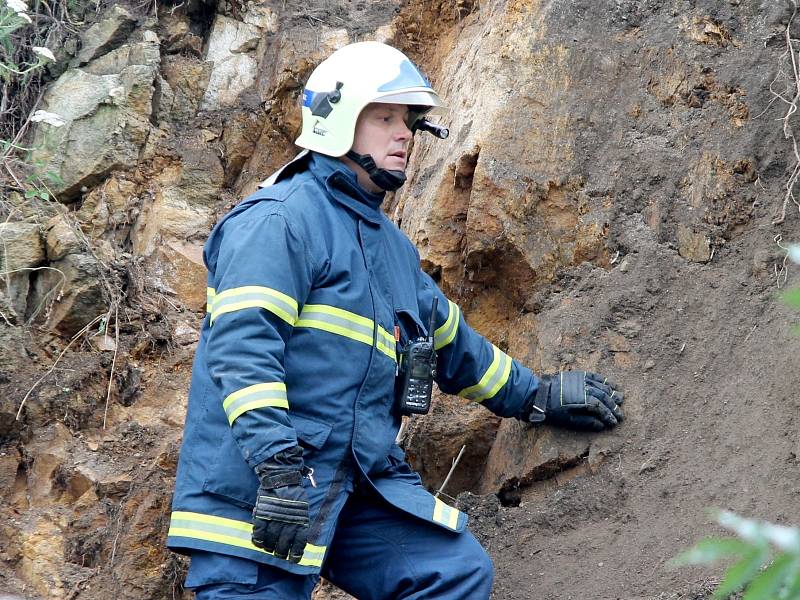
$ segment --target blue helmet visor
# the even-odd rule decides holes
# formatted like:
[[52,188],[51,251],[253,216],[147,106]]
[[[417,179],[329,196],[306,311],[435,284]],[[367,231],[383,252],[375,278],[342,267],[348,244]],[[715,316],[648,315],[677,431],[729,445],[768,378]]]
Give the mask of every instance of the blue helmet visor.
[[404,60],[400,65],[400,72],[395,78],[379,87],[377,92],[388,92],[416,87],[426,87],[430,88],[430,83],[422,74],[413,63],[408,60]]

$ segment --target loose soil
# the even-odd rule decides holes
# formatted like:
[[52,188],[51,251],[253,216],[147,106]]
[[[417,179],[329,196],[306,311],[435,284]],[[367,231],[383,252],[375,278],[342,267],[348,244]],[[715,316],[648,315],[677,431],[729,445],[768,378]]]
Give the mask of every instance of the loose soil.
[[[454,263],[422,262],[443,283],[476,328],[538,372],[586,368],[613,376],[625,394],[626,422],[606,434],[582,434],[498,420],[455,399],[438,397],[435,412],[409,426],[408,455],[431,489],[438,488],[463,440],[469,447],[448,488],[494,561],[496,600],[678,600],[710,598],[722,568],[668,568],[667,561],[704,536],[720,532],[708,509],[721,508],[787,525],[800,525],[799,336],[791,331],[799,316],[780,301],[778,291],[800,284],[800,266],[789,265],[775,237],[796,241],[800,216],[793,204],[782,225],[772,224],[783,203],[783,186],[795,163],[781,128],[785,108],[767,90],[778,72],[790,10],[785,6],[758,7],[741,2],[516,2],[416,2],[398,3],[397,42],[437,76],[458,39],[480,40],[492,23],[531,14],[549,26],[549,44],[582,47],[565,67],[573,78],[557,104],[571,134],[572,171],[559,180],[518,168],[536,182],[524,199],[534,205],[499,206],[473,188],[473,176],[495,156],[537,162],[512,142],[464,150],[454,164],[413,163],[420,187],[441,168],[452,170],[451,196],[443,199],[460,245],[467,212],[482,202],[477,221],[501,213],[510,237],[483,249],[456,245]],[[42,329],[0,326],[0,591],[33,599],[45,594],[22,581],[39,581],[54,597],[75,600],[161,600],[191,597],[181,586],[187,562],[163,548],[194,346],[176,333],[183,321],[196,325],[200,316],[151,291],[130,296],[121,328],[117,362],[87,341],[76,345],[29,397],[22,421],[12,419],[21,400],[58,356],[66,341]],[[219,209],[290,154],[285,116],[296,99],[297,83],[311,67],[300,60],[274,97],[258,147],[284,144],[225,171],[233,189]],[[601,215],[600,249],[547,263],[547,274],[531,268],[525,251],[541,236],[524,220],[547,212],[559,227],[589,210]],[[355,36],[381,25],[384,15],[363,4],[317,2],[286,20],[286,27],[311,31],[324,18],[335,28],[358,14],[366,16],[349,30]],[[552,457],[534,467],[526,462],[535,451]],[[390,199],[390,213],[410,202],[412,197]],[[328,586],[317,599],[342,597]],[[543,159],[542,173],[559,169]],[[520,178],[511,159],[509,180]]]

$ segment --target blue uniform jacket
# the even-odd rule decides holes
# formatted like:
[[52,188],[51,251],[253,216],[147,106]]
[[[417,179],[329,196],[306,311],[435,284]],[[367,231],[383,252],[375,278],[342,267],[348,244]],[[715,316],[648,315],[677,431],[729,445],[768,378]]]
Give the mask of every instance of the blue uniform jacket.
[[[246,198],[217,224],[206,243],[204,256],[208,272],[208,307],[195,357],[183,443],[180,455],[167,545],[178,551],[198,549],[244,557],[303,574],[319,572],[339,513],[355,481],[362,479],[399,510],[453,531],[462,531],[467,517],[428,493],[404,460],[404,454],[394,441],[402,420],[393,407],[398,352],[408,340],[427,333],[433,296],[438,298],[434,332],[438,358],[436,382],[441,390],[481,403],[500,416],[518,416],[527,398],[537,390],[538,378],[469,327],[457,307],[420,268],[419,255],[409,239],[380,211],[381,196],[369,194],[360,187],[353,172],[337,159],[311,153],[305,169]],[[309,541],[299,565],[275,557],[251,544],[251,515],[258,485],[253,467],[274,454],[300,443],[306,464],[313,468],[317,487],[307,486],[311,508]]]

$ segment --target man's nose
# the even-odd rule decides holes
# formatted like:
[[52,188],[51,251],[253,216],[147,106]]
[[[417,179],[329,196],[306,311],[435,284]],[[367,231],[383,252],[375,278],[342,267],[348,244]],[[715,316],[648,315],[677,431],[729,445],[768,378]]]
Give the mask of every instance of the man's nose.
[[410,140],[413,134],[408,126],[403,119],[398,129],[395,134],[395,139],[398,141],[406,141]]

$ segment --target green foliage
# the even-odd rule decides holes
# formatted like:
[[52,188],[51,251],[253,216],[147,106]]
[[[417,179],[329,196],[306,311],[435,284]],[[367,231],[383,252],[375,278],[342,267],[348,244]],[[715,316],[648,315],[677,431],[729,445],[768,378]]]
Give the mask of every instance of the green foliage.
[[782,296],[783,301],[789,305],[795,308],[800,309],[800,288],[795,288],[785,292]]
[[800,529],[746,519],[727,511],[717,513],[717,521],[738,536],[733,538],[708,537],[674,559],[671,565],[712,564],[724,559],[733,560],[714,594],[715,599],[724,600],[736,592],[743,591],[742,600],[800,600]]
[[[38,78],[46,65],[56,60],[54,54],[45,44],[48,27],[41,27],[39,14],[28,15],[29,8],[26,0],[0,0],[0,91],[4,97],[11,96],[16,100],[0,122],[0,135],[9,139],[0,139],[0,164],[3,168],[0,177],[0,215],[9,210],[5,202],[10,192],[18,192],[26,199],[54,200],[52,193],[47,186],[60,180],[58,174],[45,172],[46,165],[32,162],[32,149],[19,144],[20,140],[28,123],[39,123],[46,137],[50,128],[62,126],[65,122],[63,118],[56,114],[40,110],[33,112],[36,102],[32,98],[41,83],[41,79],[36,79],[32,86],[32,78]],[[38,10],[41,6],[37,1],[34,8]]]

